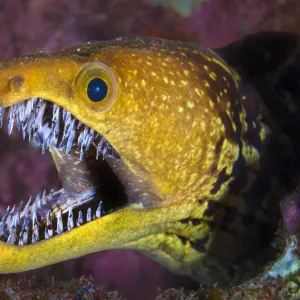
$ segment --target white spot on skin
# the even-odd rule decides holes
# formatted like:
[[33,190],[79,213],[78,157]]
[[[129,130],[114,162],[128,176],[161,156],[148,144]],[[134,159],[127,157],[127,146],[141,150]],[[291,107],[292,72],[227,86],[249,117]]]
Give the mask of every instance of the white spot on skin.
[[189,71],[187,70],[182,71],[184,72],[184,75],[188,77],[189,75]]
[[190,108],[194,108],[194,103],[192,101],[188,101],[187,104],[188,107]]

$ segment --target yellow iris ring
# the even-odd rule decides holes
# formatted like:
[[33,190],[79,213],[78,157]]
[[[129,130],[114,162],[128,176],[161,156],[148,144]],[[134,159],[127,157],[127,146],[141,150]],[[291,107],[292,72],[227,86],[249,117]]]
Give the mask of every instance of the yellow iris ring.
[[[109,68],[108,66],[100,62],[92,62],[94,63],[89,63],[83,66],[76,76],[74,88],[74,92],[75,98],[79,98],[81,99],[94,110],[99,113],[107,111],[113,104],[116,98],[117,94],[117,81],[113,72]],[[108,91],[106,97],[102,101],[98,102],[94,102],[89,99],[87,92],[88,85],[92,79],[96,79],[94,78],[99,78],[105,81],[106,85],[107,83]]]

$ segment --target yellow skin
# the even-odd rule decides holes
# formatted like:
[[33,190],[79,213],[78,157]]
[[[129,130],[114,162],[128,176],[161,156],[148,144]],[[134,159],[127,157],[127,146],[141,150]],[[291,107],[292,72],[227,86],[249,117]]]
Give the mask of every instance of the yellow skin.
[[[105,137],[121,157],[127,175],[120,178],[132,188],[137,188],[139,197],[126,207],[79,227],[50,239],[24,246],[13,246],[0,242],[0,273],[13,273],[37,268],[105,249],[136,249],[148,254],[176,272],[189,275],[208,285],[218,282],[223,284],[236,283],[257,274],[257,267],[275,257],[269,245],[261,246],[262,236],[260,224],[268,224],[274,234],[278,224],[278,206],[281,196],[293,187],[283,184],[280,172],[281,165],[289,166],[291,149],[289,137],[274,125],[271,117],[269,122],[263,123],[260,118],[268,119],[269,113],[252,86],[245,86],[239,74],[214,52],[197,46],[167,41],[159,41],[144,39],[119,39],[112,41],[80,45],[51,55],[41,54],[9,60],[3,63],[0,70],[0,106],[9,106],[32,97],[42,98],[57,104],[70,112],[79,120]],[[97,75],[98,69],[106,79],[109,87],[109,97],[100,103],[91,102],[86,95],[86,83]],[[256,194],[250,188],[268,173],[268,165],[273,166],[272,193],[270,197],[265,194],[257,196],[256,206],[252,207],[244,196]],[[273,145],[284,150],[279,164],[264,164]],[[250,97],[254,104],[246,105]],[[250,224],[246,224],[246,217],[250,217]],[[275,140],[269,143],[268,136]],[[254,141],[245,136],[255,137]],[[275,158],[271,154],[270,163]]]

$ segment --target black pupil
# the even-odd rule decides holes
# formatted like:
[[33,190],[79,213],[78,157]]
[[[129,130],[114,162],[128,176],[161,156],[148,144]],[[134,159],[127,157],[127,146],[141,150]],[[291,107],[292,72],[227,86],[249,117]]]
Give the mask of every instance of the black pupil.
[[90,100],[94,102],[98,102],[103,100],[106,96],[108,92],[108,88],[106,83],[105,82],[105,81],[100,78],[93,78],[89,83],[87,89],[87,93]]

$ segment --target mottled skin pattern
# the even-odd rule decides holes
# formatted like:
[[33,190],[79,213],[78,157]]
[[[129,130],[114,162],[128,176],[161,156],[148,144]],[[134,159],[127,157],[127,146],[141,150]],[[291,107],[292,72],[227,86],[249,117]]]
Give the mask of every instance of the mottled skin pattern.
[[[140,38],[124,39],[80,45],[54,54],[40,54],[10,60],[4,63],[0,70],[0,105],[9,106],[31,97],[40,97],[60,105],[72,113],[79,120],[103,135],[120,155],[121,161],[107,160],[123,183],[129,196],[128,206],[85,225],[48,240],[22,247],[7,245],[0,242],[0,273],[18,272],[39,267],[104,249],[121,248],[137,249],[148,254],[176,272],[189,275],[204,284],[234,284],[258,274],[262,266],[276,258],[276,251],[270,245],[280,220],[279,204],[282,197],[293,190],[298,178],[299,163],[297,158],[299,121],[298,104],[295,98],[299,95],[299,85],[295,77],[286,64],[298,47],[298,36],[268,33],[247,38],[241,42],[215,52],[193,45],[176,42]],[[84,94],[84,89],[77,91],[82,79],[78,79],[81,69],[93,62],[103,62],[114,74],[116,82],[109,78],[110,90],[116,94],[100,103],[91,103]],[[286,52],[268,45],[282,45],[286,41]],[[92,74],[95,65],[91,64],[86,69]],[[63,161],[53,152],[55,161]],[[248,50],[257,45],[258,50]],[[300,67],[292,70],[299,73]]]

